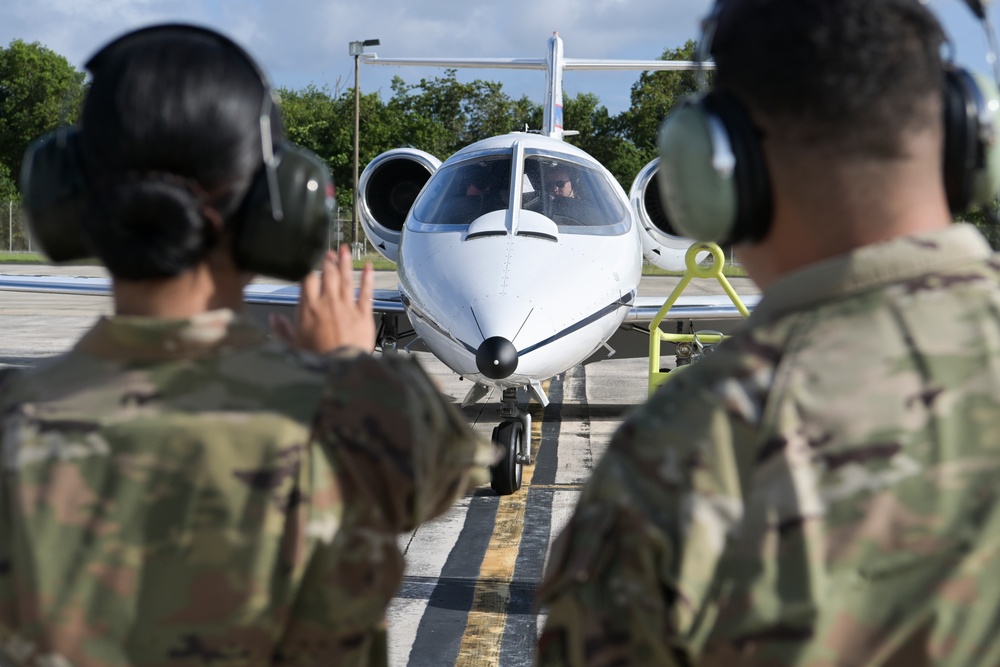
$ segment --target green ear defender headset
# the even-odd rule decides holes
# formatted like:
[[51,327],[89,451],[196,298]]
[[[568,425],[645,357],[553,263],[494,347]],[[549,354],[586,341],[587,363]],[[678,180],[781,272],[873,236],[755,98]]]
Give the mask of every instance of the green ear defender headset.
[[[274,142],[271,127],[275,104],[275,95],[267,77],[250,56],[234,42],[220,34],[204,28],[180,24],[167,24],[148,27],[126,34],[107,45],[88,61],[86,68],[97,76],[104,56],[125,44],[163,33],[191,33],[208,36],[236,53],[248,63],[263,83],[264,94],[260,115],[262,165],[253,178],[242,203],[236,207],[234,256],[239,267],[245,270],[289,280],[299,280],[314,268],[325,250],[333,185],[326,165],[315,155],[286,141]],[[36,243],[53,262],[65,262],[93,256],[82,225],[90,193],[79,150],[80,129],[72,127],[61,129],[36,141],[28,148],[20,176],[20,185],[31,234]]]
[[[695,240],[725,244],[760,241],[768,234],[773,212],[769,177],[757,132],[749,116],[737,99],[722,91],[713,90],[685,100],[665,119],[659,134],[660,167],[657,174],[665,212],[683,234]],[[1000,92],[996,83],[948,63],[945,72],[944,111],[945,135],[943,170],[948,203],[953,215],[991,202],[1000,187]],[[711,52],[711,43],[727,0],[718,0],[705,22],[698,58],[704,63]],[[987,31],[993,53],[997,53],[994,34],[979,0],[966,0]]]

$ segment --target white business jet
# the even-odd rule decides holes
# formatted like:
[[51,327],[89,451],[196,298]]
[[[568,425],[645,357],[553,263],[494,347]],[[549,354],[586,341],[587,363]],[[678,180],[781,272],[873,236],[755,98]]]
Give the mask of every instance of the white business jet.
[[[380,154],[362,171],[358,191],[360,217],[369,239],[383,256],[397,263],[398,290],[379,290],[374,305],[380,321],[378,342],[384,352],[423,345],[453,371],[474,383],[462,404],[472,404],[498,388],[501,393],[501,421],[492,434],[506,454],[492,469],[492,488],[502,495],[520,489],[522,466],[531,462],[531,415],[518,405],[518,388],[544,406],[549,402],[540,383],[583,362],[614,354],[619,333],[646,330],[667,297],[637,297],[643,258],[667,270],[683,270],[690,241],[673,232],[661,207],[654,160],[639,173],[627,195],[608,170],[587,153],[561,140],[572,133],[562,128],[562,72],[568,70],[681,70],[699,67],[688,61],[607,61],[564,58],[561,38],[552,36],[544,59],[391,59],[364,55],[367,64],[538,69],[547,74],[543,129],[533,132],[517,132],[480,141],[459,151],[443,162],[423,151],[404,147]],[[679,322],[711,322],[711,329],[741,316],[727,297],[680,297],[665,318]],[[0,288],[96,294],[110,292],[107,279],[0,277]],[[298,287],[251,284],[244,294],[251,309],[293,306],[298,301]],[[629,351],[649,350],[645,343]]]
[[[690,241],[675,234],[662,210],[656,178],[657,159],[639,173],[628,196],[607,169],[585,152],[564,142],[562,107],[562,73],[567,70],[686,70],[700,67],[695,61],[565,59],[562,40],[553,34],[544,59],[422,59],[363,56],[365,64],[544,70],[547,78],[542,130],[533,132],[517,132],[480,141],[457,152],[444,161],[412,147],[392,150],[377,156],[362,172],[358,185],[359,214],[367,236],[382,255],[398,264],[399,302],[408,317],[414,337],[452,370],[475,383],[463,403],[474,403],[495,387],[502,391],[501,421],[493,437],[506,450],[503,460],[492,469],[492,486],[499,494],[513,493],[520,488],[522,466],[531,461],[530,414],[518,407],[517,388],[525,388],[543,407],[548,402],[540,383],[590,358],[603,347],[614,353],[607,341],[623,327],[647,325],[665,300],[637,298],[643,258],[667,270],[683,270]],[[670,319],[740,317],[731,302],[701,298],[696,302],[680,300]],[[380,334],[384,349],[400,339],[399,322],[385,307]]]

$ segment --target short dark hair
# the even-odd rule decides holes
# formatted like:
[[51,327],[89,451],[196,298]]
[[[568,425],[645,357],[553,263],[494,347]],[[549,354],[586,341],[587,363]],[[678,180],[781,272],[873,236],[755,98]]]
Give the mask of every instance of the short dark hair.
[[714,86],[732,93],[753,110],[774,121],[786,139],[807,145],[836,147],[838,151],[874,157],[894,158],[902,155],[904,135],[942,121],[941,98],[944,84],[941,51],[945,37],[935,17],[917,0],[729,0],[723,9],[711,50],[717,66]]
[[[94,194],[84,225],[101,261],[118,277],[137,279],[173,276],[201,260],[216,241],[215,227],[206,220],[205,210],[211,207],[224,219],[232,219],[255,173],[263,163],[260,122],[267,86],[252,61],[225,39],[209,32],[167,26],[103,50],[91,63],[93,79],[82,109],[80,128],[82,160]],[[281,129],[276,108],[272,113],[272,137],[281,140]]]

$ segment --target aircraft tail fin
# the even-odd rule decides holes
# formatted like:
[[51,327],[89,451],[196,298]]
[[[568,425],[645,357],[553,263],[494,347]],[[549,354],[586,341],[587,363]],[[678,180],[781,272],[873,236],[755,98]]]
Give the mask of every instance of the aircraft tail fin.
[[661,71],[708,70],[714,68],[714,63],[709,62],[660,60],[628,60],[570,59],[563,57],[563,42],[556,31],[548,40],[546,57],[542,59],[514,58],[382,58],[375,54],[363,54],[360,59],[367,64],[401,66],[425,66],[451,68],[503,69],[526,69],[546,71],[546,91],[543,109],[543,126],[540,133],[558,139],[578,133],[563,129],[563,89],[562,80],[564,71]]

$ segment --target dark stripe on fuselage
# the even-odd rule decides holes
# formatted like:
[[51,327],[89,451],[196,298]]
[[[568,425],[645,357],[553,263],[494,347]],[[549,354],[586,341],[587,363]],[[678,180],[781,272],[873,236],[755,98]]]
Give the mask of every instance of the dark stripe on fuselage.
[[631,292],[627,297],[618,300],[596,312],[542,341],[523,349],[518,350],[518,355],[522,356],[586,327],[622,307],[630,307],[635,298],[635,292]]
[[[630,307],[637,294],[633,291],[624,297],[617,300],[546,339],[526,348],[518,350],[518,355],[522,356],[536,350],[584,328],[622,307]],[[414,308],[411,301],[403,294],[402,299],[407,309],[441,334],[460,344],[475,356],[479,348],[457,338],[418,309]]]
[[428,316],[417,308],[413,307],[411,300],[403,294],[402,300],[408,312],[411,313],[423,321],[440,334],[452,340],[461,345],[473,355],[477,354],[477,348],[472,346],[465,342],[457,338]]

